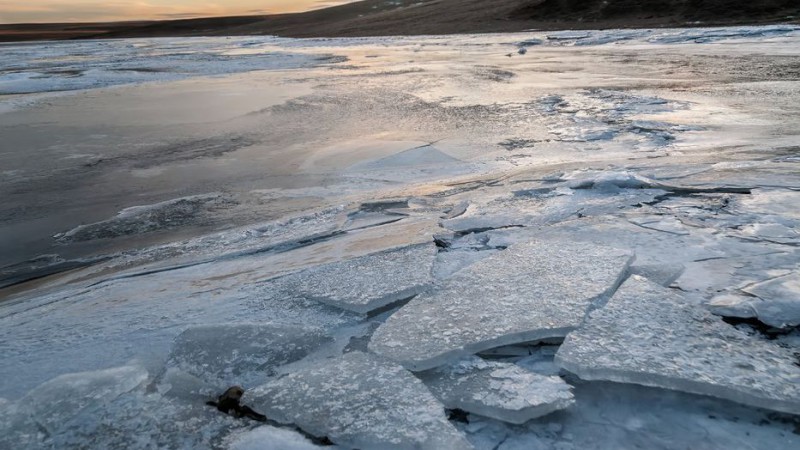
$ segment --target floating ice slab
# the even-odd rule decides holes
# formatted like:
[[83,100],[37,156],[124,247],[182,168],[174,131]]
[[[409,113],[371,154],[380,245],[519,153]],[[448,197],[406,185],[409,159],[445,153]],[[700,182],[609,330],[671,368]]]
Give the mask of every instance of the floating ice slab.
[[270,375],[273,368],[299,360],[324,344],[333,341],[331,337],[316,329],[273,325],[238,324],[234,325],[212,325],[189,328],[177,337],[167,363],[171,367],[176,367],[207,382],[221,385],[241,384]]
[[480,358],[475,357],[449,366],[439,368],[419,376],[435,396],[448,408],[458,409],[512,423],[520,424],[567,407],[574,402],[570,386],[557,376],[545,376],[537,374],[514,364],[486,361]]
[[309,269],[287,277],[298,294],[340,308],[364,314],[417,294],[426,288],[432,281],[432,273],[436,252],[435,246],[432,242],[389,250]]
[[592,303],[610,294],[619,284],[633,258],[630,251],[584,243],[580,244],[565,240],[533,241],[516,245],[480,261],[454,275],[437,290],[420,295],[393,315],[376,331],[369,348],[376,353],[397,361],[413,371],[426,370],[493,347],[564,336],[581,324]]
[[371,355],[353,351],[343,356],[269,382],[246,393],[246,402],[253,404],[255,409],[280,422],[295,424],[310,434],[321,437],[326,436],[339,445],[368,449],[470,449],[470,444],[445,418],[443,407],[419,380],[400,366]]
[[800,368],[792,351],[757,336],[751,336],[733,327],[676,293],[634,275],[617,292],[605,307],[591,313],[585,325],[569,335],[559,350],[555,360],[561,367],[587,380],[604,380],[658,387],[717,397],[763,408],[796,414],[800,413]]

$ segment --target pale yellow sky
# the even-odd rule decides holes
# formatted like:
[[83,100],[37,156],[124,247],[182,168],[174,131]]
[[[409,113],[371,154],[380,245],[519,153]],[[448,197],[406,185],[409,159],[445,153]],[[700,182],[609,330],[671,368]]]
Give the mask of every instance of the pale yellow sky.
[[187,0],[156,0],[132,1],[114,0],[110,1],[90,0],[0,0],[0,23],[51,22],[75,22],[150,19],[165,19],[210,16],[243,15],[301,11],[350,2],[356,0],[231,0],[227,1]]

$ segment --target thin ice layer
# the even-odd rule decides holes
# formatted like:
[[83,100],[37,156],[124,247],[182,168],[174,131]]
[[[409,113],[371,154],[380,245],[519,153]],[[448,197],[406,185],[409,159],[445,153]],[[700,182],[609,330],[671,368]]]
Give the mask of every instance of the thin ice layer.
[[759,320],[769,325],[780,328],[791,327],[800,325],[800,272],[795,271],[784,276],[778,277],[748,287],[742,290],[757,297],[750,302],[755,310]]
[[376,353],[397,361],[411,370],[426,370],[493,347],[564,336],[581,324],[587,311],[594,302],[604,298],[616,289],[634,257],[630,251],[563,240],[550,240],[518,244],[478,262],[454,275],[438,289],[418,296],[391,317],[376,331],[369,348]]
[[270,374],[273,368],[299,360],[326,343],[333,341],[331,337],[316,329],[293,326],[244,324],[218,325],[200,326],[187,329],[177,337],[167,363],[170,367],[176,367],[205,381],[222,385],[239,384],[246,384],[251,378],[256,379]]
[[796,414],[800,413],[800,370],[792,351],[757,336],[752,336],[727,324],[704,309],[671,290],[635,276],[622,286],[605,307],[592,313],[584,326],[569,335],[558,352],[556,360],[561,367],[587,380],[605,380],[653,386],[718,397],[754,406]]
[[352,352],[334,360],[329,360],[279,379],[274,379],[246,394],[245,402],[278,422],[293,423],[312,435],[327,437],[339,445],[357,448],[406,449],[470,449],[470,444],[445,418],[443,407],[431,394],[422,382],[398,365],[369,354]]
[[448,408],[461,410],[511,423],[521,424],[530,420],[567,407],[574,402],[571,386],[556,376],[545,376],[537,374],[514,364],[486,361],[480,358],[475,357],[449,366],[444,367],[419,375],[434,395]]
[[303,296],[344,309],[364,314],[417,294],[427,287],[432,281],[432,271],[436,253],[436,246],[432,242],[389,250],[309,269],[288,277],[297,293]]

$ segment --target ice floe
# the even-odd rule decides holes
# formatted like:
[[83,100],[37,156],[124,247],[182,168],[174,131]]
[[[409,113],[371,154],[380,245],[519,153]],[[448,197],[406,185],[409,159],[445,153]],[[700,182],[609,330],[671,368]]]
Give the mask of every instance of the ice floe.
[[442,367],[418,375],[431,391],[447,408],[458,409],[471,413],[494,418],[503,421],[519,424],[567,407],[574,402],[571,387],[559,377],[539,375],[514,364],[486,361],[480,358],[474,357],[451,365]]
[[263,324],[249,324],[239,323],[232,325],[209,325],[189,328],[177,337],[167,362],[168,367],[176,367],[209,383],[213,383],[220,387],[238,384],[245,385],[273,374],[276,367],[299,360],[333,339],[318,329]]
[[410,298],[424,290],[432,281],[432,272],[436,251],[435,244],[429,243],[403,247],[309,269],[289,276],[283,281],[292,286],[299,295],[354,312],[365,314],[398,301]]
[[234,437],[228,447],[231,450],[316,450],[322,448],[315,445],[305,437],[295,431],[269,426],[262,426]]
[[565,336],[579,325],[594,303],[601,301],[617,287],[634,257],[630,251],[595,245],[558,240],[524,242],[488,257],[457,273],[432,292],[421,294],[389,318],[376,332],[369,346],[370,350],[399,362],[411,370],[426,370],[477,352],[499,346]]
[[586,323],[567,337],[555,358],[560,366],[586,380],[605,380],[665,388],[718,397],[758,407],[796,414],[800,413],[800,367],[793,352],[758,336],[752,336],[733,327],[677,293],[634,275],[619,289],[606,306],[591,313]]
[[292,423],[314,436],[327,437],[336,444],[358,448],[411,449],[469,449],[470,445],[445,418],[443,407],[419,380],[400,366],[366,353],[352,352],[333,360],[323,361],[319,364],[271,381],[246,393],[245,399],[272,419],[285,423]]

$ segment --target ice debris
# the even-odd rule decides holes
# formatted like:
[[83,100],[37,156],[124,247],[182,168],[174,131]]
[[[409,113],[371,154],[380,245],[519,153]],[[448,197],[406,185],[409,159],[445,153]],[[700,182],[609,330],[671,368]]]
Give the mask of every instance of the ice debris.
[[630,273],[634,275],[638,275],[648,279],[651,281],[661,285],[667,287],[679,278],[685,272],[685,265],[678,263],[672,264],[654,264],[634,265],[630,267]]
[[167,362],[168,367],[178,368],[207,382],[226,387],[235,384],[246,384],[250,381],[261,380],[272,373],[273,368],[300,360],[324,344],[333,341],[331,337],[316,329],[293,326],[262,324],[236,324],[234,325],[213,325],[193,327],[186,330],[177,337]]
[[364,314],[418,294],[432,282],[432,273],[436,252],[436,246],[430,242],[385,251],[309,269],[286,277],[287,282],[291,284],[299,295],[350,311]]
[[474,357],[449,366],[441,367],[419,375],[431,391],[447,408],[456,409],[516,424],[520,424],[567,407],[574,402],[570,386],[557,376],[545,376],[537,374],[514,364],[488,361]]
[[562,337],[579,326],[594,302],[601,301],[617,288],[634,257],[630,251],[565,240],[547,240],[518,244],[488,257],[457,273],[435,290],[418,296],[388,319],[375,333],[369,347],[374,352],[394,360],[414,371],[430,369],[454,360],[495,347],[517,343]]
[[366,353],[352,352],[333,360],[328,360],[278,379],[274,379],[246,393],[244,400],[275,421],[297,425],[306,432],[319,437],[327,437],[336,444],[357,448],[404,449],[468,449],[472,446],[446,419],[442,405],[417,378],[398,365]]
[[621,287],[604,308],[592,312],[584,325],[566,338],[555,359],[558,365],[586,380],[605,380],[671,389],[722,398],[753,406],[795,414],[800,413],[800,369],[792,352],[758,336],[752,336],[729,325],[681,295],[634,275]]

